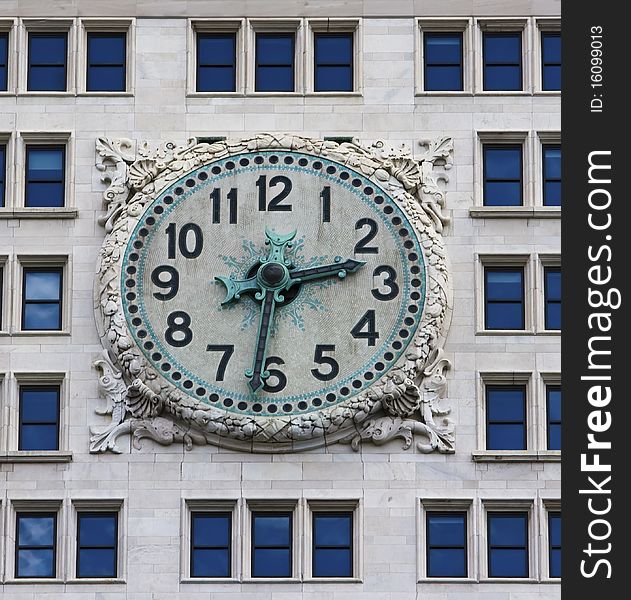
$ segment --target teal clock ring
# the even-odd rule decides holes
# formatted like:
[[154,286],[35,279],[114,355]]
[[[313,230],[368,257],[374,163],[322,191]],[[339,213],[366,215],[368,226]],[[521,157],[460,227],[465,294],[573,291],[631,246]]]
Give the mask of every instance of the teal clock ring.
[[348,272],[354,273],[366,262],[349,259],[345,262],[338,256],[333,264],[320,265],[306,269],[289,270],[293,265],[292,260],[285,258],[285,250],[291,247],[297,231],[283,235],[266,228],[265,233],[266,238],[265,245],[270,247],[268,254],[259,258],[260,267],[254,276],[246,280],[238,281],[221,275],[214,278],[226,287],[226,297],[223,301],[222,306],[239,300],[244,292],[254,292],[254,297],[261,302],[259,324],[252,368],[245,371],[251,391],[255,394],[270,376],[270,372],[264,368],[271,325],[278,302],[283,302],[282,292],[305,281],[310,281],[336,275],[342,280]]

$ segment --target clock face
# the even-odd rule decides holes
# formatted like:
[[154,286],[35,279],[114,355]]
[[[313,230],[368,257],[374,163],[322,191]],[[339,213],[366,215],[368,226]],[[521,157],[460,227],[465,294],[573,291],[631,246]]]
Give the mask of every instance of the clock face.
[[166,380],[199,403],[242,415],[265,416],[296,415],[334,406],[364,391],[396,364],[415,335],[421,319],[425,294],[425,269],[421,247],[412,226],[399,206],[375,183],[343,165],[315,156],[282,150],[240,154],[204,165],[171,185],[146,207],[127,243],[122,271],[123,307],[129,330],[145,357]]

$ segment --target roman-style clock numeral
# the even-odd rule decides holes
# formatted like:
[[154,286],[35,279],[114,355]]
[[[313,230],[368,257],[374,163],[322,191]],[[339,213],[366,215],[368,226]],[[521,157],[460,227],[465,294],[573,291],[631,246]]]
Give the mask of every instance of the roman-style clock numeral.
[[329,381],[335,378],[339,373],[339,363],[333,358],[328,356],[324,356],[324,352],[335,352],[336,346],[331,344],[318,344],[315,349],[314,362],[321,365],[328,365],[329,369],[324,373],[318,369],[312,369],[311,372],[315,378],[321,381]]
[[369,346],[374,346],[379,335],[375,328],[375,310],[369,309],[362,317],[353,328],[351,331],[351,335],[356,339],[366,339]]
[[168,344],[174,347],[183,347],[189,344],[193,338],[193,333],[190,328],[191,322],[191,317],[185,311],[174,311],[167,316],[167,325],[168,327],[165,332],[165,339]]
[[[265,365],[265,371],[269,373],[269,377],[264,380],[263,390],[270,393],[277,393],[282,391],[287,385],[287,378],[284,373],[277,369],[270,369],[269,365],[285,365],[285,360],[275,356],[271,356],[267,358]],[[276,379],[276,383],[272,385],[269,383],[270,378]]]
[[224,352],[219,362],[215,377],[215,381],[224,381],[224,377],[226,369],[230,359],[234,352],[234,345],[214,345],[208,344],[206,350],[212,352]]
[[201,229],[196,223],[188,223],[181,227],[178,235],[175,222],[168,225],[165,231],[168,237],[167,243],[168,259],[176,259],[176,242],[180,252],[184,257],[189,259],[196,258],[201,254],[203,247],[203,234]]
[[396,282],[397,276],[395,269],[387,265],[379,265],[373,272],[373,278],[379,277],[385,274],[385,277],[380,284],[388,287],[388,292],[384,293],[377,287],[371,290],[373,297],[380,301],[388,301],[396,298],[399,292],[399,287]]
[[[214,188],[210,194],[210,198],[212,205],[212,223],[217,224],[221,222],[221,188]],[[229,212],[229,224],[237,224],[237,188],[231,188],[226,196],[228,200],[229,204],[228,208]]]
[[[260,175],[256,182],[259,194],[258,209],[262,212],[267,211],[271,212],[278,211],[292,211],[292,204],[280,204],[287,198],[293,188],[291,180],[287,176],[278,175],[271,178],[268,185],[266,175]],[[279,185],[283,186],[283,189],[279,191],[275,197],[271,199],[268,204],[267,196],[268,186],[270,189]]]
[[331,190],[330,186],[325,186],[322,191],[320,195],[322,202],[322,222],[326,223],[330,222],[331,216]]
[[379,249],[375,246],[369,246],[368,243],[372,241],[376,236],[378,232],[378,225],[372,218],[360,218],[355,225],[355,230],[359,230],[368,227],[369,231],[363,238],[356,243],[354,250],[354,254],[377,254]]
[[[157,288],[168,290],[166,293],[156,292],[153,295],[157,300],[166,301],[175,297],[179,289],[179,273],[175,268],[167,265],[161,265],[154,269],[151,274],[151,281]],[[169,279],[163,279],[162,275],[167,275]]]

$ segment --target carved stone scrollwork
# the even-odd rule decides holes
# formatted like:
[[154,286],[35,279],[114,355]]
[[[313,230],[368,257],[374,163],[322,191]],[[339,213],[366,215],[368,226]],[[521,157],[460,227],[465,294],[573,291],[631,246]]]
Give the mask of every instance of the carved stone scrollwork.
[[[420,142],[427,151],[417,159],[406,146],[394,147],[380,140],[369,146],[308,138],[295,135],[263,133],[241,140],[199,144],[193,139],[182,145],[167,141],[156,147],[123,139],[98,138],[96,146],[103,182],[110,184],[104,194],[105,215],[98,220],[107,233],[100,253],[95,284],[95,310],[97,324],[105,352],[94,364],[99,373],[99,390],[108,407],[97,414],[112,416],[108,427],[91,429],[90,452],[122,452],[117,439],[128,434],[136,448],[145,437],[165,446],[179,441],[186,446],[212,444],[227,448],[258,452],[292,452],[340,442],[347,443],[356,451],[367,441],[378,445],[400,437],[409,449],[418,435],[415,447],[420,452],[454,452],[454,425],[448,418],[449,410],[442,406],[446,392],[445,371],[451,366],[442,349],[452,313],[452,294],[448,262],[441,234],[448,220],[445,210],[445,194],[440,185],[452,163],[453,143],[449,137]],[[405,212],[421,243],[426,269],[426,297],[421,323],[405,354],[390,371],[364,391],[335,406],[300,415],[271,417],[238,415],[204,403],[181,392],[154,370],[131,338],[123,312],[120,286],[122,259],[130,234],[146,207],[160,191],[202,165],[238,153],[284,148],[327,158],[359,172],[383,188]]]

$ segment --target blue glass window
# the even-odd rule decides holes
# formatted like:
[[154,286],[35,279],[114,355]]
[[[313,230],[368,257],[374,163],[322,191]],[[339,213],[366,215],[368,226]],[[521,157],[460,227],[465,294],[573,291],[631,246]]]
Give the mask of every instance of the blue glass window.
[[77,578],[115,578],[117,574],[117,555],[118,517],[117,513],[97,512],[91,513],[81,511],[78,515],[77,564]]
[[561,556],[562,558],[561,549],[562,548],[561,541],[561,512],[549,512],[548,515],[549,552],[549,576],[553,578],[561,578]]
[[524,277],[523,268],[485,267],[485,330],[522,330],[525,326],[524,303]]
[[484,72],[483,74],[484,82],[483,86],[485,91],[522,91],[522,37],[520,32],[513,33],[485,33],[483,40]]
[[5,207],[6,185],[6,145],[0,145],[0,207]]
[[22,324],[22,330],[60,330],[62,323],[62,268],[29,268],[24,270],[23,289]]
[[544,287],[545,289],[545,330],[561,330],[561,272],[560,268],[554,267],[547,267],[544,269],[545,281]]
[[315,77],[314,88],[315,92],[334,91],[348,92],[353,91],[353,33],[315,33]]
[[8,56],[9,38],[8,33],[0,33],[0,91],[6,91],[8,88]]
[[546,206],[561,206],[561,189],[562,185],[561,178],[561,145],[544,145],[542,150],[543,152],[543,178],[544,182],[543,197],[543,204]]
[[19,437],[18,446],[19,450],[59,450],[59,424],[60,402],[60,390],[58,386],[21,386],[19,392]]
[[529,570],[528,563],[528,516],[526,512],[512,513],[496,512],[498,513],[488,513],[488,565],[489,577],[528,577]]
[[463,89],[462,48],[462,33],[424,33],[424,86],[426,91],[450,91]]
[[87,91],[121,92],[126,90],[126,33],[107,33],[97,32],[88,34],[87,41]]
[[547,32],[542,34],[541,38],[542,50],[542,89],[545,91],[559,91],[561,88],[561,35],[557,32]]
[[429,512],[426,519],[427,541],[427,577],[467,577],[466,530],[466,513],[448,512],[444,513],[436,512]]
[[29,207],[64,207],[65,172],[65,146],[52,146],[30,145],[26,149],[26,161],[27,165],[25,205]]
[[17,532],[16,549],[15,578],[55,578],[56,564],[56,513],[18,513],[16,525]]
[[231,92],[236,91],[236,33],[197,33],[197,78],[196,89],[200,92]]
[[487,419],[486,444],[488,450],[526,450],[527,445],[526,436],[526,388],[522,386],[487,386],[486,391],[486,409]]
[[550,450],[561,450],[561,437],[562,415],[562,394],[560,386],[554,386],[548,385],[546,389],[547,435],[547,448]]
[[256,38],[256,62],[255,87],[256,91],[273,92],[294,92],[294,55],[295,37],[293,33],[257,33]]
[[329,513],[323,512],[313,514],[313,577],[352,577],[353,573],[353,517],[352,513]]
[[522,145],[484,145],[483,154],[483,177],[484,181],[483,202],[485,206],[522,206],[522,176],[523,172],[522,161]]
[[252,561],[251,568],[253,577],[291,577],[292,573],[292,513],[268,513],[252,513]]
[[191,577],[230,577],[231,573],[231,513],[195,512],[191,516]]
[[28,73],[27,90],[32,91],[66,91],[67,81],[66,69],[67,51],[67,33],[29,33],[28,42]]

